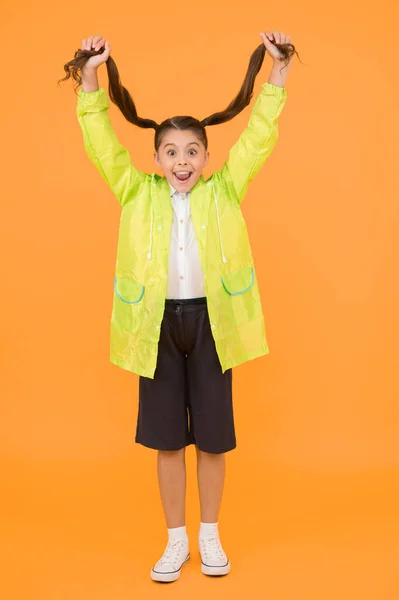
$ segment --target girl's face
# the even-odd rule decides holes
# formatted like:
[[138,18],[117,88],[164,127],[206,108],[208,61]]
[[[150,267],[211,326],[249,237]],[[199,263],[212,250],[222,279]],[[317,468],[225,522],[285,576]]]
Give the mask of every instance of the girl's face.
[[179,192],[186,193],[192,189],[199,179],[205,166],[208,162],[209,157],[209,153],[202,142],[192,130],[183,130],[169,129],[164,134],[159,148],[155,155],[155,163],[162,169],[165,176],[174,189]]

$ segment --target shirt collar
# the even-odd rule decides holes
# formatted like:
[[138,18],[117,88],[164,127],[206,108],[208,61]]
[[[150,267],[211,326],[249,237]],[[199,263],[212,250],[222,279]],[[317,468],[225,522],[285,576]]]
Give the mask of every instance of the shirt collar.
[[[178,194],[177,190],[171,185],[169,181],[168,182],[170,189],[170,196],[172,197],[176,194]],[[189,195],[189,191],[188,193],[184,193],[185,196],[187,196]]]
[[176,192],[176,191],[170,183],[169,180],[168,182],[170,189],[170,196],[173,197],[173,196]]

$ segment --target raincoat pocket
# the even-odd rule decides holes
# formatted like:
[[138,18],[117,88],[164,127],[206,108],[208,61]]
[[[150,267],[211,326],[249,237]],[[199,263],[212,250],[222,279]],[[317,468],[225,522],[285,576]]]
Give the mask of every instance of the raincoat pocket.
[[131,279],[125,277],[121,277],[115,276],[114,283],[114,288],[116,296],[123,302],[130,305],[137,304],[141,301],[144,295],[145,290],[145,286],[138,283]]
[[243,294],[249,290],[253,286],[255,279],[255,275],[253,266],[249,266],[251,267],[246,267],[234,273],[226,275],[221,279],[224,288],[227,293],[231,296],[239,295]]

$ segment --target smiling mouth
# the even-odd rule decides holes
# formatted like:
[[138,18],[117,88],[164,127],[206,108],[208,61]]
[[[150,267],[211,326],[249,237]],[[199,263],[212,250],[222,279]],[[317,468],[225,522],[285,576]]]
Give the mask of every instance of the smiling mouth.
[[182,172],[174,172],[173,174],[176,179],[181,183],[185,183],[189,181],[191,177],[192,173],[193,172],[184,171],[180,171]]

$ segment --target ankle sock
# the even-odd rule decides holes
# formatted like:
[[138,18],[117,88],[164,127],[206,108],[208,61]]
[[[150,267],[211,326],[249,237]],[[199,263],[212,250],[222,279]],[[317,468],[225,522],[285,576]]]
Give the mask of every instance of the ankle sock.
[[205,523],[201,522],[200,525],[199,537],[208,537],[214,535],[219,535],[218,528],[218,523]]
[[188,543],[188,538],[186,529],[186,525],[181,527],[168,529],[168,531],[169,541],[182,540]]

